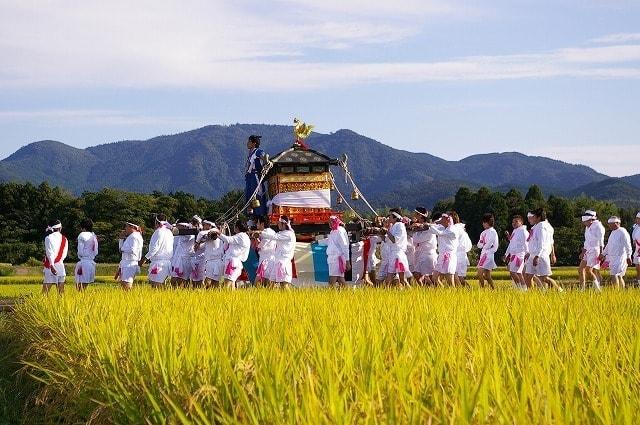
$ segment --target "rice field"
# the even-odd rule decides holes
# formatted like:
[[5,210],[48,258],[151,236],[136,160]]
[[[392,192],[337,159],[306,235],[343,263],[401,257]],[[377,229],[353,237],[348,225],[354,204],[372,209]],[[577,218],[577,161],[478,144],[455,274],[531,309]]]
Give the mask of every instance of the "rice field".
[[[501,280],[499,290],[417,288],[406,290],[373,289],[276,291],[249,289],[232,292],[196,290],[154,291],[143,285],[126,294],[111,284],[96,285],[81,295],[70,286],[64,296],[41,297],[35,278],[0,281],[0,297],[30,294],[11,314],[0,315],[0,389],[0,423],[105,423],[202,424],[225,423],[479,423],[541,424],[554,423],[636,424],[640,407],[640,290],[605,289],[601,295],[591,291],[532,291],[523,293],[508,289],[508,282]],[[567,282],[575,278],[575,269],[558,272]]]

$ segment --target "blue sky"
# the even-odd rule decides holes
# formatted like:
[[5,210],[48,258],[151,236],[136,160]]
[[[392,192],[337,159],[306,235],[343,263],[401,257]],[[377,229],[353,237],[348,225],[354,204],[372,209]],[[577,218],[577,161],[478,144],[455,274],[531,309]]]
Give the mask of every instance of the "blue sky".
[[140,139],[192,129],[206,124],[259,123],[290,124],[295,115],[314,124],[320,133],[348,128],[397,148],[434,154],[450,160],[478,153],[512,151],[548,156],[574,163],[584,163],[610,175],[640,174],[640,2],[628,0],[538,1],[367,1],[363,0],[195,1],[91,1],[76,2],[0,0],[0,159],[33,140],[52,139],[80,147],[127,139]]

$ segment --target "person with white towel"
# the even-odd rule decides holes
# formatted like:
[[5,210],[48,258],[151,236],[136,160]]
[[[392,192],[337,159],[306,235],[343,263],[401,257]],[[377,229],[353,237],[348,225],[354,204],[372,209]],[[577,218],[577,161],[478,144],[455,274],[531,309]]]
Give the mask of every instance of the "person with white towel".
[[529,246],[528,242],[529,236],[529,232],[524,224],[523,216],[515,215],[512,219],[512,233],[505,232],[509,242],[508,246],[505,253],[505,262],[515,288],[527,291],[528,287],[523,273],[525,264],[525,257],[528,252]]
[[495,254],[499,246],[499,240],[497,232],[494,227],[495,221],[493,214],[489,213],[485,213],[482,219],[482,225],[484,229],[480,236],[477,246],[481,251],[477,267],[479,283],[480,287],[484,287],[486,281],[493,290],[495,287],[491,273],[497,266],[495,260]]
[[625,284],[624,277],[626,273],[627,267],[633,264],[632,259],[632,252],[631,239],[627,230],[621,226],[621,222],[620,218],[616,216],[611,216],[607,222],[611,231],[609,237],[600,257],[601,261],[606,259],[609,265],[610,275],[614,277],[616,287],[619,289],[625,289]]
[[98,240],[93,230],[93,221],[90,219],[84,219],[80,224],[81,232],[78,236],[77,241],[77,254],[79,260],[76,265],[74,271],[75,284],[78,291],[83,291],[91,283],[95,283],[96,267],[95,259],[98,254]]
[[172,226],[167,222],[165,214],[158,214],[155,219],[155,229],[150,241],[147,254],[139,262],[139,266],[142,267],[148,259],[150,263],[148,273],[148,278],[150,285],[154,288],[161,288],[171,273],[171,261],[173,256],[174,238],[172,231]]
[[592,210],[586,210],[580,218],[585,229],[584,233],[585,239],[582,250],[580,254],[580,262],[578,270],[579,274],[579,283],[582,290],[586,289],[586,281],[588,277],[592,280],[596,290],[600,291],[601,284],[599,275],[595,272],[600,269],[600,255],[604,245],[605,228],[597,218],[596,212]]
[[64,263],[68,253],[68,239],[61,233],[62,229],[62,224],[58,219],[49,223],[46,229],[47,235],[44,240],[45,253],[43,263],[43,272],[44,276],[42,293],[47,294],[52,286],[55,285],[59,294],[63,294],[66,274]]

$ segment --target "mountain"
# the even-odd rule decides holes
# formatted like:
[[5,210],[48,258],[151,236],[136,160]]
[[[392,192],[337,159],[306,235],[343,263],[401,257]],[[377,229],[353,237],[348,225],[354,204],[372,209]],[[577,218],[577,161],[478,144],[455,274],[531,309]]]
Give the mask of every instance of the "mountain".
[[568,192],[568,196],[588,196],[594,198],[614,202],[618,207],[625,208],[637,208],[640,201],[640,187],[632,185],[623,178],[609,178],[604,180],[587,184]]
[[[58,142],[50,141],[35,142],[20,149],[0,163],[0,181],[26,181],[37,183],[46,180],[51,184],[63,186],[73,192],[94,191],[106,187],[142,192],[160,191],[165,192],[183,191],[214,199],[229,191],[243,186],[246,139],[251,134],[262,134],[262,147],[272,156],[290,146],[293,138],[291,126],[251,124],[237,124],[229,126],[213,125],[174,135],[159,136],[145,141],[136,140],[116,142],[83,149],[77,149]],[[405,200],[412,193],[412,200],[431,206],[433,200],[453,195],[459,185],[500,187],[505,186],[527,187],[532,184],[537,184],[546,190],[571,191],[584,184],[602,181],[608,177],[585,166],[570,164],[548,158],[528,156],[513,152],[476,155],[457,161],[448,161],[426,153],[416,153],[395,149],[349,130],[340,130],[330,134],[313,133],[308,140],[310,147],[333,157],[348,156],[349,167],[363,193],[382,204]],[[335,169],[336,179],[344,181],[342,171]]]
[[621,180],[632,185],[640,188],[640,174],[635,174],[637,175],[625,176],[627,177],[622,177]]

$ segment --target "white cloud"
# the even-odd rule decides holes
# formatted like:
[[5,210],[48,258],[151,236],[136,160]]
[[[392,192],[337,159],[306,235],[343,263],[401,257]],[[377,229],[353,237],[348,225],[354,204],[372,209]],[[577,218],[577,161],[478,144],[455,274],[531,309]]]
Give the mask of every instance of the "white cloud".
[[615,34],[611,34],[596,38],[590,41],[594,43],[609,44],[614,44],[632,42],[636,42],[640,41],[640,33],[619,33]]
[[[5,1],[0,7],[0,57],[5,58],[0,74],[0,87],[137,87],[184,87],[263,91],[287,90],[292,91],[381,83],[557,78],[640,78],[640,44],[580,48],[567,48],[532,54],[492,56],[476,56],[428,62],[365,62],[350,53],[367,44],[388,46],[418,34],[426,19],[450,18],[467,18],[471,9],[439,1],[404,0],[389,2],[355,0],[314,2],[310,0],[284,0],[274,3],[252,1],[232,3],[220,0],[168,1],[160,3],[148,0],[129,2],[123,0],[75,2],[72,7],[61,1],[35,2]],[[318,59],[317,51],[342,49],[341,56],[355,58],[331,61]]]
[[181,126],[190,126],[199,125],[201,120],[191,117],[161,116],[150,116],[131,111],[96,109],[50,109],[46,110],[0,110],[0,123],[17,123],[21,122],[45,124],[52,126],[78,126],[79,122],[83,126],[98,126],[115,127],[172,125]]

